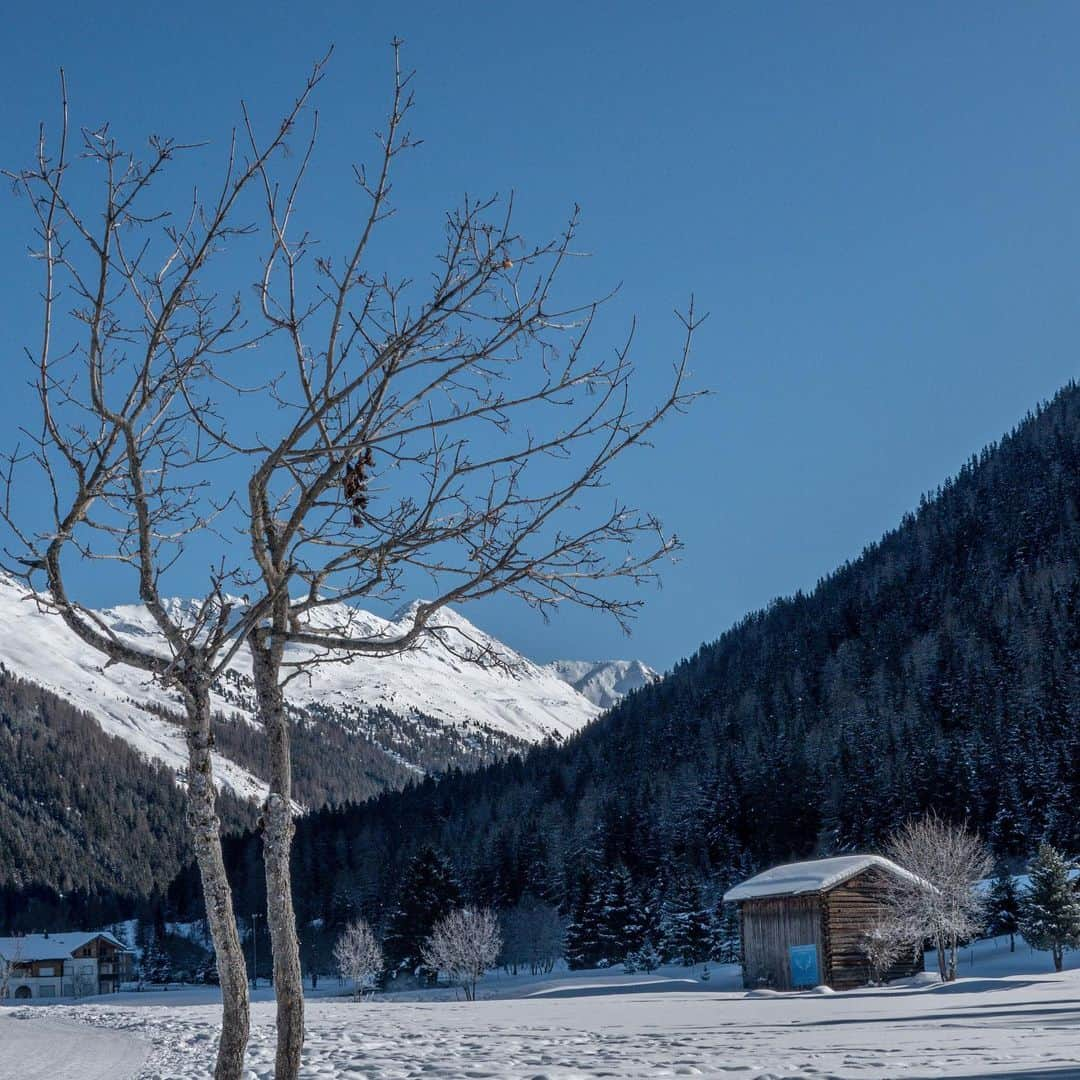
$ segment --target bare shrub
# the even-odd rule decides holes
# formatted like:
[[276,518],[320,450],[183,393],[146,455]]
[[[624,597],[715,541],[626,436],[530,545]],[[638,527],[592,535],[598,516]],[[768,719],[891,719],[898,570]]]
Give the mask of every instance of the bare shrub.
[[905,954],[917,947],[921,943],[912,940],[910,930],[889,912],[878,917],[861,936],[859,946],[867,961],[869,981],[878,986],[886,980],[889,969]]
[[502,944],[498,918],[491,909],[464,908],[452,912],[438,923],[422,949],[422,957],[425,964],[434,971],[444,973],[450,981],[462,987],[468,1000],[475,1000],[477,983],[480,977],[495,964]]
[[342,978],[353,981],[355,998],[359,1000],[363,993],[372,991],[383,968],[383,956],[381,947],[369,925],[364,919],[358,918],[347,925],[334,947],[334,958]]

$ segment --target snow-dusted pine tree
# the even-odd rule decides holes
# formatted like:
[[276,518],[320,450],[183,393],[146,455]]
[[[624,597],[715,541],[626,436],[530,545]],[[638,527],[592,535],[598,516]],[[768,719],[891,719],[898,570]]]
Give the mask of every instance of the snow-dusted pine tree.
[[1008,934],[1010,941],[1010,952],[1015,951],[1015,936],[1018,930],[1021,905],[1021,898],[1014,878],[1003,863],[998,866],[989,895],[987,908],[988,928],[992,934]]
[[172,976],[172,964],[169,956],[159,939],[155,938],[153,942],[146,948],[141,959],[139,968],[142,979],[150,984],[168,984]]
[[566,934],[566,958],[569,967],[574,970],[606,965],[610,960],[605,954],[605,928],[602,897],[595,881],[590,875],[582,879]]
[[741,933],[738,909],[737,904],[725,904],[721,901],[714,912],[711,959],[718,963],[729,964],[739,963],[741,959]]
[[696,883],[684,879],[670,891],[664,906],[663,928],[664,932],[663,951],[667,960],[691,966],[707,958],[711,949],[713,934],[713,923],[710,911],[702,902],[700,891]]
[[622,866],[607,875],[602,884],[601,901],[601,916],[602,922],[601,937],[606,959],[612,964],[620,962],[630,954],[640,949],[645,939],[645,929],[642,919],[640,900],[636,894],[630,874]]
[[1075,864],[1052,846],[1044,843],[1029,868],[1030,884],[1021,897],[1020,929],[1028,943],[1035,948],[1052,952],[1055,971],[1061,972],[1063,965],[1063,956],[1066,949],[1080,948],[1080,893],[1071,877]]

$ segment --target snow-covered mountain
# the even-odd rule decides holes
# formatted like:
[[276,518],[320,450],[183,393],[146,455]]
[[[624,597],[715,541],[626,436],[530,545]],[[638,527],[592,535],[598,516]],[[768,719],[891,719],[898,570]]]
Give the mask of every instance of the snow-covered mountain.
[[660,677],[658,673],[643,662],[635,660],[589,661],[558,660],[547,665],[547,669],[562,679],[600,709],[605,710],[613,706],[629,693],[651,683]]
[[[455,611],[445,608],[438,616],[438,630],[403,655],[324,664],[289,685],[288,696],[298,715],[334,721],[363,736],[366,718],[378,709],[402,718],[420,717],[429,728],[442,725],[461,740],[476,731],[508,748],[550,737],[561,738],[578,730],[599,714],[601,705],[569,684],[552,668],[542,668],[478,628]],[[105,666],[104,659],[69,631],[57,615],[45,611],[13,581],[0,578],[0,663],[18,676],[41,686],[94,716],[106,732],[119,736],[143,754],[182,772],[187,759],[182,730],[168,718],[181,712],[178,697],[141,672],[119,665]],[[253,720],[253,697],[248,654],[241,649],[231,674],[214,693],[214,707],[224,716]],[[120,637],[166,651],[150,613],[137,604],[99,610],[98,614]],[[339,625],[347,615],[355,632],[378,637],[395,637],[411,624],[411,605],[391,620],[359,609],[325,609],[317,618],[328,625]],[[221,781],[243,797],[256,797],[266,788],[249,770],[219,752],[216,765]],[[410,749],[396,732],[393,746],[384,738],[381,748],[411,768]],[[191,604],[176,599],[169,604],[181,617]],[[479,653],[487,658],[481,665],[462,657]]]

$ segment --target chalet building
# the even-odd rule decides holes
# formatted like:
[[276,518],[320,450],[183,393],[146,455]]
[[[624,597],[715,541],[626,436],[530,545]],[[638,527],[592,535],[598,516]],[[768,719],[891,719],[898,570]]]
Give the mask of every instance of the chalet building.
[[62,933],[0,938],[0,995],[16,999],[74,997],[117,992],[122,983],[131,980],[132,953],[110,933]]
[[[744,987],[789,990],[825,985],[839,991],[868,984],[869,965],[861,947],[862,939],[884,910],[892,877],[914,878],[910,873],[888,859],[871,855],[853,855],[780,866],[764,872],[730,889],[723,899],[739,905]],[[921,948],[898,961],[887,973],[887,979],[903,978],[924,970]]]

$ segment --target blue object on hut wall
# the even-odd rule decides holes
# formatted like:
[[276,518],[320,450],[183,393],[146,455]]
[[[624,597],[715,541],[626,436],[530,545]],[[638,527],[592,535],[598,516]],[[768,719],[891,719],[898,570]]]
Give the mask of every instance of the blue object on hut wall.
[[805,945],[793,945],[789,947],[791,978],[792,986],[796,988],[817,986],[820,982],[817,947],[814,943]]

